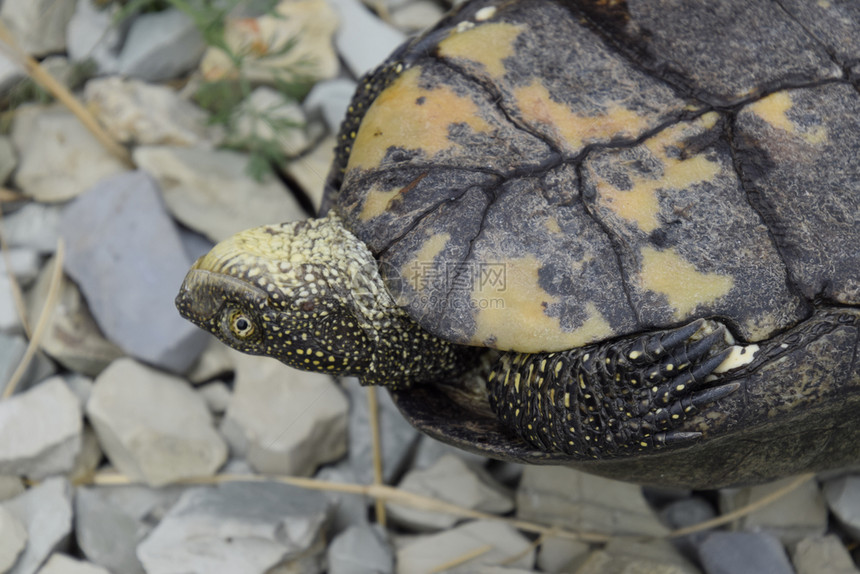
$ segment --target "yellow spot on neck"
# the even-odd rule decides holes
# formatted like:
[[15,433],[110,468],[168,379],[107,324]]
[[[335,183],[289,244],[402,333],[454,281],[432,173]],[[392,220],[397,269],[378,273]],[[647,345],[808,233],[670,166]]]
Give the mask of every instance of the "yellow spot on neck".
[[811,129],[801,130],[788,116],[788,111],[794,106],[789,92],[780,90],[749,105],[748,109],[774,128],[792,134],[801,138],[811,145],[818,145],[828,141],[828,134],[825,126],[816,126]]
[[421,68],[417,66],[406,71],[378,96],[364,116],[352,147],[347,170],[377,168],[391,147],[397,147],[409,150],[422,150],[428,158],[455,145],[448,137],[449,126],[456,123],[468,124],[475,133],[489,131],[490,125],[479,116],[477,106],[471,98],[458,95],[448,86],[441,84],[430,90],[419,86]]
[[444,58],[457,58],[469,60],[483,65],[489,74],[497,78],[503,77],[506,71],[503,60],[514,55],[514,42],[523,30],[524,26],[501,22],[494,22],[473,27],[465,31],[453,30],[450,35],[439,43],[439,55]]
[[645,289],[664,295],[674,310],[675,319],[685,319],[698,305],[711,303],[728,294],[734,283],[733,277],[714,273],[701,273],[689,262],[684,259],[673,248],[661,251],[646,246],[641,249],[642,267],[639,277],[641,284]]

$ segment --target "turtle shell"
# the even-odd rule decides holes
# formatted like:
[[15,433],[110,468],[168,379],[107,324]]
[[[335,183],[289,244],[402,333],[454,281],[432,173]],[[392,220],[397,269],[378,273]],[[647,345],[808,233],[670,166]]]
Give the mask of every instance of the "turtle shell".
[[364,80],[344,125],[327,202],[376,256],[391,291],[411,316],[430,333],[458,343],[526,352],[563,350],[622,335],[680,324],[697,317],[719,317],[742,342],[766,341],[810,317],[817,305],[860,305],[860,135],[860,4],[851,1],[721,0],[715,2],[547,0],[472,1],[399,50],[375,73]]

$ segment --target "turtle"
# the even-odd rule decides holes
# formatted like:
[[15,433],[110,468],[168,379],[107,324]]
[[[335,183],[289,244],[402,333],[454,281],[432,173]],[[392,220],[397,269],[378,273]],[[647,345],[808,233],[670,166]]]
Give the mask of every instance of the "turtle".
[[668,0],[470,0],[406,43],[359,83],[340,130],[323,205],[316,219],[261,226],[222,241],[192,266],[175,301],[182,315],[240,351],[274,357],[293,367],[356,377],[363,383],[387,387],[404,416],[421,431],[458,447],[506,461],[559,465],[642,484],[704,488],[759,482],[803,472],[850,466],[860,460],[860,4],[845,0],[717,0],[705,3]]

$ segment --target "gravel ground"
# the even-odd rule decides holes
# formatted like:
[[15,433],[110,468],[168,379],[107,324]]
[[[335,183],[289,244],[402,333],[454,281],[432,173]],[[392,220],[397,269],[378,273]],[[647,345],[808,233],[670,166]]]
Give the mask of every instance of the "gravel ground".
[[[438,498],[474,515],[415,509],[404,496],[386,507],[384,528],[371,496],[343,492],[374,481],[366,391],[356,381],[294,371],[272,360],[235,354],[178,317],[172,300],[189,265],[217,241],[250,226],[304,218],[320,201],[336,130],[358,78],[385,58],[406,36],[436,21],[447,7],[428,0],[383,0],[373,13],[356,0],[286,0],[277,6],[278,18],[245,5],[226,19],[225,38],[236,50],[249,45],[239,73],[224,54],[209,48],[189,17],[174,9],[147,13],[116,26],[116,4],[100,10],[92,0],[4,0],[0,16],[19,46],[70,87],[112,137],[132,152],[126,159],[110,152],[62,104],[17,106],[7,135],[0,137],[3,257],[0,261],[0,388],[11,392],[0,401],[0,573],[86,574],[439,572],[852,573],[860,553],[860,475],[843,472],[720,491],[648,490],[563,468],[519,466],[470,456],[420,435],[403,421],[385,392],[379,394],[383,481],[406,493]],[[238,102],[227,126],[216,126],[190,96],[239,75],[256,87]],[[667,538],[672,532],[778,496],[776,500],[717,528]],[[0,54],[0,89],[7,96],[22,85],[23,73],[6,48]],[[288,158],[283,177],[250,177],[261,150]],[[298,65],[311,91],[297,103],[274,89]],[[325,491],[305,488],[276,477],[311,477],[331,484]],[[76,81],[78,62],[91,61],[90,80]],[[285,52],[276,44],[300,31],[295,47]],[[34,354],[27,347],[31,335],[41,343]],[[53,311],[40,320],[45,303],[53,302]]]

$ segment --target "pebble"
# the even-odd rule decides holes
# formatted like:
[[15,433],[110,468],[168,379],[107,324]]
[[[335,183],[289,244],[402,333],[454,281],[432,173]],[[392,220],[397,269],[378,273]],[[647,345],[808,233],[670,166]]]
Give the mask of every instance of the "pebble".
[[6,572],[10,570],[25,547],[27,542],[27,530],[18,518],[0,505],[0,545],[0,572]]
[[794,570],[790,563],[783,547],[777,538],[770,534],[758,532],[713,532],[699,545],[699,556],[706,574],[794,574]]
[[95,63],[97,73],[104,75],[117,73],[119,66],[118,54],[122,46],[122,40],[127,28],[126,21],[117,25],[116,16],[120,9],[118,4],[99,5],[93,0],[79,0],[74,13],[66,29],[67,51],[71,60],[78,62],[89,60]]
[[[295,199],[281,183],[272,177],[258,182],[247,174],[249,157],[245,154],[224,150],[215,151],[198,148],[185,148],[161,146],[142,146],[135,150],[133,156],[138,165],[158,181],[167,207],[180,222],[216,242],[223,240],[242,230],[261,225],[303,219],[305,216]],[[176,290],[177,283],[170,288]]]
[[38,252],[31,248],[9,248],[0,259],[0,275],[13,275],[20,286],[25,288],[32,284],[39,272],[40,260]]
[[576,570],[575,566],[585,559],[590,551],[589,545],[581,541],[549,536],[544,538],[538,550],[536,562],[541,571],[552,573],[572,572]]
[[9,574],[34,574],[51,553],[58,550],[63,550],[72,530],[72,490],[68,481],[61,477],[52,477],[47,479],[15,498],[4,502],[3,506],[23,524],[27,531],[28,539],[27,545]]
[[[6,335],[0,331],[0,395],[4,391],[13,374],[16,370],[26,351],[27,342],[23,337],[16,335]],[[17,387],[18,392],[25,390],[37,382],[45,379],[56,372],[56,368],[52,361],[41,352],[37,352],[19,380]]]
[[232,127],[233,132],[226,142],[240,147],[244,141],[265,141],[277,144],[283,155],[289,158],[295,157],[307,150],[310,146],[314,136],[311,132],[316,131],[315,137],[322,137],[322,129],[311,130],[312,125],[307,122],[303,109],[297,102],[274,89],[266,86],[260,86],[253,91],[236,109]]
[[[109,363],[123,355],[123,351],[104,337],[89,309],[79,289],[66,275],[62,273],[53,310],[47,322],[40,346],[50,356],[63,366],[75,372],[91,376],[98,375]],[[54,270],[54,258],[45,263],[35,286],[28,292],[28,315],[34,322],[41,314],[46,302]]]
[[240,354],[225,345],[213,336],[208,336],[206,347],[199,357],[198,360],[187,374],[188,380],[194,384],[198,384],[210,381],[231,371],[234,369],[234,358],[239,356]]
[[[514,510],[513,495],[491,478],[482,468],[469,466],[461,459],[454,455],[445,455],[432,466],[423,470],[413,470],[406,474],[398,486],[401,490],[445,501],[469,509],[498,514],[504,514]],[[387,507],[393,520],[410,529],[422,531],[449,528],[462,519],[453,515],[421,510],[395,504],[388,504]]]
[[124,474],[154,486],[160,486],[186,478],[212,475],[225,461],[227,456],[226,444],[212,426],[212,418],[202,398],[183,380],[158,371],[126,357],[114,362],[96,378],[91,397],[87,405],[87,414],[111,463]]
[[80,122],[72,113],[61,107],[31,106],[20,107],[15,116],[12,131],[12,138],[20,157],[20,163],[13,177],[14,183],[26,195],[40,202],[63,202],[80,195],[103,179],[127,170],[126,166],[106,149]]
[[232,398],[232,392],[228,386],[222,381],[215,381],[198,387],[198,392],[206,403],[210,411],[214,414],[223,414],[227,409]]
[[37,203],[33,202],[25,205],[13,212],[3,214],[3,232],[4,238],[10,247],[18,247],[35,250],[41,254],[49,254],[54,252],[59,236],[59,229],[63,210],[63,206]]
[[25,488],[22,480],[19,476],[4,475],[0,475],[0,502],[13,498],[24,492]]
[[849,475],[827,481],[824,486],[824,494],[830,509],[845,529],[855,538],[860,538],[860,475]]
[[[331,523],[331,531],[335,533],[341,532],[353,526],[364,528],[370,528],[369,508],[374,504],[373,498],[333,491],[325,491],[325,496],[333,503],[333,511]],[[328,482],[358,484],[354,470],[348,460],[342,460],[337,463],[321,467],[314,477],[315,479]]]
[[[0,184],[4,184],[17,166],[18,162],[18,157],[11,140],[8,136],[0,136]],[[1,59],[3,54],[0,54]],[[0,73],[1,78],[3,73]]]
[[[826,502],[816,481],[810,480],[774,502],[747,515],[734,522],[732,526],[733,530],[763,531],[774,535],[787,545],[792,545],[804,538],[823,534],[827,527],[828,515]],[[751,487],[723,489],[720,492],[720,508],[722,513],[726,514],[744,506],[755,502],[792,482],[796,478],[790,477],[785,479]]]
[[203,38],[190,17],[178,9],[170,8],[162,11],[146,13],[136,17],[130,26],[122,49],[119,55],[118,72],[122,75],[149,81],[161,81],[175,78],[197,66],[206,48]]
[[391,14],[391,23],[395,25],[398,29],[403,30],[409,33],[416,33],[434,25],[443,16],[445,11],[438,3],[427,0],[418,0],[407,4],[392,11]]
[[330,4],[335,8],[341,24],[335,36],[335,43],[340,54],[349,69],[355,77],[360,77],[374,69],[408,38],[404,33],[381,20],[370,12],[360,0],[330,0]]
[[139,80],[113,76],[105,78],[96,78],[87,82],[84,92],[84,99],[88,107],[112,137],[121,142],[137,145],[168,145],[183,146],[206,145],[215,138],[213,131],[207,124],[208,116],[203,110],[192,103],[183,99],[172,89],[166,86],[148,84]]
[[72,470],[68,474],[69,480],[74,484],[81,484],[89,481],[95,473],[104,456],[94,430],[86,423],[83,428],[81,446],[77,456],[75,458]]
[[53,377],[0,403],[0,428],[7,440],[0,441],[0,474],[12,474],[38,480],[50,475],[71,471],[81,447],[82,419],[80,407],[77,399],[60,377]]
[[66,47],[66,27],[75,9],[76,0],[5,0],[0,9],[0,17],[21,50],[33,56],[42,56],[55,52],[63,52]]
[[643,497],[641,487],[634,484],[612,480],[584,473],[570,468],[545,466],[526,466],[516,495],[517,517],[524,520],[567,527],[572,529],[610,534],[640,534],[655,535],[664,534],[669,531],[660,522]]
[[90,560],[115,572],[126,574],[145,574],[135,552],[136,547],[151,529],[143,520],[123,510],[106,498],[105,488],[78,488],[75,500],[75,527],[77,542],[86,557]]
[[576,569],[576,574],[603,574],[611,572],[645,574],[700,574],[699,569],[680,555],[671,542],[664,540],[655,540],[644,543],[633,542],[616,538],[611,540],[603,549],[592,552]]
[[697,496],[693,496],[671,502],[660,511],[659,515],[663,522],[673,530],[688,527],[711,519],[715,517],[715,512],[713,506],[708,502],[702,498]]
[[504,563],[506,567],[531,569],[535,559],[535,550],[531,546],[530,541],[509,525],[493,521],[478,520],[463,524],[452,529],[431,535],[417,537],[397,550],[396,555],[398,572],[407,573],[415,573],[435,571],[446,564],[482,550],[486,551],[474,558],[444,570],[448,573],[472,573],[478,571],[484,566],[498,565]]
[[62,233],[67,245],[65,269],[82,291],[96,320],[107,337],[131,356],[177,373],[188,369],[207,343],[207,335],[177,314],[173,303],[178,288],[192,262],[186,256],[174,224],[166,212],[153,181],[143,172],[129,172],[103,181],[68,206],[63,218]]
[[174,574],[180,572],[187,574],[263,574],[273,567],[299,558],[324,535],[324,526],[329,512],[328,503],[322,494],[282,484],[269,482],[224,483],[216,487],[200,487],[187,490],[161,521],[138,547],[137,553],[147,574]]
[[320,464],[336,460],[347,452],[347,400],[332,378],[324,374],[299,371],[283,365],[274,359],[242,355],[236,358],[236,377],[234,394],[221,425],[222,434],[227,438],[234,453],[244,457],[256,471],[265,473],[310,476]]
[[19,334],[23,332],[22,324],[19,312],[15,302],[15,287],[12,281],[6,274],[0,273],[0,331],[9,334]]
[[349,105],[355,92],[357,84],[354,80],[346,78],[337,78],[316,83],[302,103],[303,108],[309,115],[320,114],[333,137],[339,133],[340,127],[347,113]]
[[296,159],[287,161],[284,167],[284,171],[291,179],[297,183],[301,191],[310,201],[316,214],[318,213],[322,202],[328,170],[334,159],[334,150],[336,141],[334,136],[329,135],[320,143],[309,152]]
[[38,574],[111,574],[108,570],[93,564],[74,559],[66,555],[60,554],[53,554],[44,566],[40,569]]
[[26,75],[24,69],[16,60],[10,49],[4,44],[0,42],[0,92],[4,93],[24,79]]
[[805,538],[797,543],[792,555],[792,561],[797,574],[856,574],[860,572],[855,565],[847,549],[836,535],[831,534],[824,536],[814,536]]
[[384,539],[384,535],[380,533],[378,529],[360,526],[353,526],[344,531],[332,540],[327,550],[328,574],[353,574],[359,572],[371,572],[375,574],[391,574],[394,570],[394,557],[392,548]]

